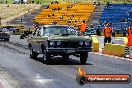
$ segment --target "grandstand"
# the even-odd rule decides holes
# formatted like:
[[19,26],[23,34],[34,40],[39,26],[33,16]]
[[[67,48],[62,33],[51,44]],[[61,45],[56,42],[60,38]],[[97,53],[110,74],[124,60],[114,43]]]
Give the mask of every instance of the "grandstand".
[[[119,21],[123,18],[124,18],[128,19],[130,21],[132,21],[131,14],[128,10],[131,9],[131,4],[126,4],[126,7],[122,6],[125,4],[118,4],[121,3],[131,3],[132,1],[130,0],[120,0],[122,1],[116,0],[109,0],[110,1],[109,2],[114,3],[119,3],[117,4],[112,4],[112,8],[106,8],[108,7],[104,5],[108,2],[108,1],[108,0],[72,0],[34,0],[34,3],[37,3],[38,1],[42,4],[49,4],[49,7],[48,9],[43,9],[37,16],[36,14],[35,20],[32,21],[41,24],[49,24],[56,23],[61,25],[65,25],[65,24],[69,25],[73,25],[77,23],[77,24],[84,20],[89,24],[93,24],[95,28],[95,26],[108,21],[112,22],[115,29],[121,29],[128,26],[128,23],[122,22]],[[0,9],[4,11],[6,9],[8,9],[7,13],[6,11],[1,14],[0,13],[0,17],[5,18],[1,20],[4,24],[11,19],[13,19],[17,17],[22,15],[22,12],[24,15],[25,11],[27,14],[28,8],[34,9],[38,9],[41,5],[37,4],[30,4],[20,5],[20,8],[18,4],[19,12],[18,9],[14,9],[13,8],[12,6],[12,4],[10,4],[10,8],[7,8],[7,4],[4,5],[6,6],[2,5],[1,5]],[[93,3],[98,1],[102,4],[98,7],[94,6]],[[14,3],[12,2],[15,0],[0,0],[0,2],[2,1],[6,1],[10,3]],[[53,1],[57,1],[60,3],[58,4],[50,4]],[[79,3],[77,4],[73,4],[74,1],[76,1]],[[12,9],[13,9],[13,11],[13,14],[12,11],[11,13],[9,9]],[[26,0],[30,2],[33,0]],[[127,12],[129,15],[129,16],[126,14]],[[33,16],[29,16],[27,17],[31,17]],[[18,5],[16,4],[15,4],[16,6]],[[59,12],[58,10],[59,8]],[[115,18],[117,19],[114,19]]]
[[106,22],[111,22],[113,27],[117,30],[121,30],[128,27],[129,23],[132,22],[132,4],[113,4],[109,6],[105,6],[104,11],[103,9],[102,15],[100,21],[102,24]]
[[57,4],[51,4],[50,3],[49,8],[43,9],[35,18],[34,22],[40,24],[51,24],[55,21],[58,24],[63,25],[67,24],[68,25],[73,25],[77,22],[79,23],[83,21],[81,20],[86,20],[84,21],[88,22],[88,18],[90,17],[93,12],[95,8],[95,6],[93,4],[89,3],[80,3],[76,4],[68,3],[61,3]]

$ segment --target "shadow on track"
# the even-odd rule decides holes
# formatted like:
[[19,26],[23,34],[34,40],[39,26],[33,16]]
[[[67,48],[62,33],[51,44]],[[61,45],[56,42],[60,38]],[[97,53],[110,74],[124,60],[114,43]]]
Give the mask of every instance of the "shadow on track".
[[43,57],[39,57],[34,59],[34,60],[38,61],[44,64],[51,65],[94,65],[90,63],[82,64],[81,64],[79,60],[74,59],[70,58],[66,60],[62,59],[62,57],[56,57],[52,58],[50,63],[47,64],[45,59],[44,61],[42,58]]

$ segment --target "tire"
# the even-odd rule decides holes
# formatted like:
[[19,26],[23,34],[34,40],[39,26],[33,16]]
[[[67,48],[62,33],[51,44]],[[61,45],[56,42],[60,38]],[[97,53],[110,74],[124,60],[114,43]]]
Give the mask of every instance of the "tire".
[[6,41],[9,41],[9,38],[7,38]]
[[20,39],[24,39],[25,38],[20,36]]
[[51,55],[50,54],[46,52],[46,62],[47,64],[51,63]]
[[51,54],[47,52],[46,51],[45,49],[43,52],[43,60],[46,60],[46,64],[49,64],[51,61]]
[[30,58],[35,59],[37,58],[38,54],[38,53],[33,51],[32,46],[30,49]]
[[88,57],[88,53],[86,51],[85,53],[81,53],[80,56],[80,60],[81,64],[86,64],[87,59]]
[[4,41],[9,41],[9,38],[5,38]]

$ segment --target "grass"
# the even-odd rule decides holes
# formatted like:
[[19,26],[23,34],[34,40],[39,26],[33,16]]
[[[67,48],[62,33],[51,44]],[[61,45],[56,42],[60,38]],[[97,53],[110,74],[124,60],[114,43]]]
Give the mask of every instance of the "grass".
[[29,5],[25,4],[21,5],[15,4],[16,5],[10,4],[8,8],[7,5],[3,4],[5,5],[1,4],[3,5],[0,5],[0,11],[1,15],[0,13],[0,18],[2,18],[2,25],[5,25],[9,20],[10,22],[10,20],[25,14],[26,12],[27,14],[29,9],[30,13],[32,11],[39,8],[41,5],[39,5],[27,4]]
[[[132,3],[132,0],[92,0],[94,1],[91,0],[34,0],[36,4],[37,1],[38,1],[42,3],[43,4],[49,4],[53,1],[58,1],[59,2],[64,1],[75,2],[73,1],[86,2],[95,2],[93,1],[99,2],[98,1],[102,3],[110,2],[113,3]],[[3,1],[7,1],[9,5],[10,4],[13,3],[14,0],[0,0],[0,2]],[[28,0],[31,1],[33,0]]]

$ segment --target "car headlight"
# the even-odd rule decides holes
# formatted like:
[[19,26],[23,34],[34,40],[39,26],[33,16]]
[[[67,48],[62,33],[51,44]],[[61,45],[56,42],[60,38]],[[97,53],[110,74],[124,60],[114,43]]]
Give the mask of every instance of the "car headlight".
[[85,42],[85,45],[88,46],[91,44],[89,42]]
[[54,40],[53,42],[52,40],[49,44],[51,45],[49,46],[54,46],[55,44]]
[[83,45],[83,41],[80,41],[79,44],[80,45],[82,46]]
[[62,44],[61,43],[59,40],[57,43],[58,46]]

